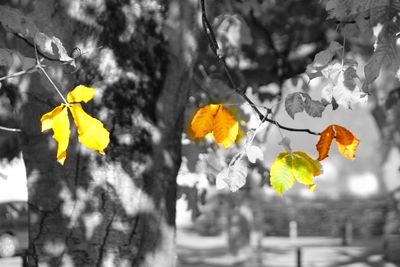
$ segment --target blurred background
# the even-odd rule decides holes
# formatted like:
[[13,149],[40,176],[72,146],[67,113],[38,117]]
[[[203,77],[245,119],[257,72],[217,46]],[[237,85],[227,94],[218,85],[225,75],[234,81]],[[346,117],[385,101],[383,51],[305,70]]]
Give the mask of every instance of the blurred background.
[[[354,161],[341,157],[333,144],[328,158],[322,162],[323,174],[315,178],[317,186],[313,193],[300,185],[296,185],[281,197],[270,187],[269,169],[276,156],[284,149],[279,143],[283,136],[289,138],[295,151],[300,150],[317,157],[315,146],[318,137],[304,133],[281,131],[273,125],[265,124],[256,137],[254,143],[264,151],[264,160],[248,165],[250,170],[244,187],[235,193],[224,190],[216,191],[215,182],[216,176],[243,146],[245,133],[258,125],[259,121],[249,105],[232,91],[223,70],[209,48],[207,39],[203,34],[197,39],[199,56],[195,65],[190,89],[191,95],[185,116],[187,125],[197,108],[207,103],[224,103],[240,122],[241,132],[236,145],[226,150],[216,145],[209,138],[195,143],[184,133],[182,139],[182,163],[177,180],[179,186],[176,215],[178,258],[178,267],[199,266],[209,267],[226,266],[298,266],[315,267],[320,266],[385,267],[400,266],[400,102],[389,102],[387,96],[394,96],[400,85],[391,72],[384,69],[371,90],[367,104],[353,106],[352,110],[327,106],[321,118],[313,118],[303,113],[296,114],[294,120],[286,113],[283,101],[288,94],[299,91],[308,93],[312,99],[321,100],[321,90],[328,82],[320,78],[310,80],[306,73],[307,65],[312,63],[315,55],[335,40],[342,44],[345,36],[344,57],[358,61],[358,73],[363,79],[363,67],[372,53],[374,40],[354,31],[354,24],[339,29],[335,20],[326,20],[327,14],[321,1],[298,0],[270,1],[249,0],[245,1],[215,1],[208,6],[210,22],[214,29],[217,41],[238,87],[258,105],[272,109],[274,118],[282,124],[295,128],[307,128],[318,133],[331,124],[338,124],[352,131],[361,141]],[[27,194],[25,170],[16,134],[0,131],[0,266],[21,266],[23,254],[27,247]],[[10,83],[0,89],[0,126],[17,127],[14,111],[19,98],[14,84]]]

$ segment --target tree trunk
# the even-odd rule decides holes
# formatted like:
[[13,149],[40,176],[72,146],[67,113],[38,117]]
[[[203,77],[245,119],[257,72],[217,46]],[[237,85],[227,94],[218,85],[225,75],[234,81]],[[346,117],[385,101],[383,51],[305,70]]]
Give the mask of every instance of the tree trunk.
[[[142,0],[62,1],[42,0],[29,2],[23,8],[24,13],[30,14],[41,31],[59,38],[68,50],[79,47],[82,53],[77,60],[77,71],[73,72],[67,67],[59,65],[48,69],[49,74],[65,95],[79,83],[96,88],[96,98],[83,107],[92,115],[100,119],[110,131],[111,142],[104,157],[79,145],[73,124],[67,159],[63,167],[56,162],[56,145],[50,134],[40,134],[40,116],[62,102],[43,75],[35,74],[29,76],[21,110],[21,143],[27,171],[30,229],[29,266],[175,266],[175,225],[176,177],[181,159],[181,135],[183,127],[183,116],[188,94],[188,84],[194,52],[193,42],[189,42],[194,20],[195,1],[182,1]],[[33,50],[25,44],[19,44],[30,51],[28,55],[33,56]]]

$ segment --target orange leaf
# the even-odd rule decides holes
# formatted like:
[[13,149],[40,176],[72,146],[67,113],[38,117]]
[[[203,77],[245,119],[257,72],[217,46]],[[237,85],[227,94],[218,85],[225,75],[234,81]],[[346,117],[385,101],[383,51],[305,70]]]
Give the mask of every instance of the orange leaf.
[[217,143],[222,144],[226,148],[235,142],[237,136],[239,131],[239,124],[237,120],[232,116],[232,114],[221,106],[218,110],[214,120],[213,134]]
[[355,159],[355,152],[357,148],[359,143],[359,139],[353,135],[350,131],[343,127],[338,125],[329,125],[325,130],[321,132],[319,141],[316,146],[319,153],[318,161],[320,161],[326,158],[328,155],[332,140],[336,137],[336,142],[339,152],[345,157],[349,159]]
[[220,104],[211,104],[203,107],[198,110],[195,114],[190,124],[190,129],[192,134],[195,139],[200,139],[205,137],[208,133],[212,132],[214,124],[214,117],[216,116],[217,112],[221,106]]
[[328,152],[329,152],[332,141],[336,135],[331,124],[330,126],[326,128],[323,132],[321,132],[320,138],[316,146],[319,153],[318,160],[320,161],[328,157]]
[[350,131],[345,128],[338,125],[331,125],[333,126],[336,133],[336,141],[339,152],[345,157],[349,159],[355,159],[355,152],[357,148],[359,143],[359,139],[356,138]]

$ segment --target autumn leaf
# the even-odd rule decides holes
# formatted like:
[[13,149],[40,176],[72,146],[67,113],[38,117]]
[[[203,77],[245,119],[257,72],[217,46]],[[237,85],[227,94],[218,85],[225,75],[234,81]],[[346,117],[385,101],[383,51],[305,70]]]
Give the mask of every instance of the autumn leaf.
[[[321,168],[321,166],[319,162],[315,160],[306,153],[301,151],[298,151],[294,153],[296,154],[302,158],[307,164],[309,168],[310,171],[312,172],[313,176],[317,176],[321,174],[322,173]],[[308,184],[310,183],[305,183]]]
[[357,148],[359,143],[359,139],[353,135],[350,131],[345,128],[338,125],[330,125],[322,132],[319,140],[316,146],[319,153],[318,160],[320,161],[328,157],[328,153],[330,149],[331,143],[336,138],[336,143],[339,151],[343,156],[349,159],[355,159],[355,152]]
[[330,149],[331,143],[335,136],[335,133],[332,126],[330,126],[325,129],[325,130],[321,132],[319,141],[318,142],[316,146],[319,153],[318,160],[320,161],[326,158],[327,157]]
[[191,125],[191,129],[194,138],[199,139],[204,138],[208,133],[212,132],[214,124],[214,119],[217,112],[221,105],[217,104],[210,104],[198,109],[193,118],[190,124]]
[[239,125],[238,123],[228,110],[224,109],[222,106],[218,110],[216,115],[214,119],[213,134],[217,143],[222,144],[226,148],[235,142],[239,129]]
[[234,118],[232,114],[220,104],[210,104],[198,109],[190,123],[190,130],[192,135],[194,139],[200,139],[204,138],[207,134],[211,133],[217,143],[222,144],[226,148],[235,142],[239,132],[239,125],[238,121]]
[[68,116],[68,108],[72,114],[78,133],[78,138],[79,142],[91,149],[97,151],[101,154],[104,154],[104,150],[107,146],[109,142],[109,132],[105,129],[100,121],[87,114],[82,108],[81,104],[75,102],[87,102],[93,98],[95,89],[79,85],[67,95],[68,104],[62,104],[58,106],[51,111],[41,116],[42,132],[52,129],[54,134],[53,137],[58,144],[57,153],[57,161],[63,165],[66,158],[70,135],[70,124]]
[[354,159],[355,157],[355,152],[357,148],[359,143],[359,139],[356,138],[350,131],[345,128],[338,125],[334,125],[334,127],[336,134],[336,141],[339,152],[345,157],[349,159]]
[[63,165],[67,155],[66,151],[69,143],[70,134],[68,113],[66,108],[64,104],[60,105],[51,111],[43,115],[41,119],[42,127],[41,131],[43,132],[47,130],[53,129],[53,137],[58,144],[57,153],[57,161]]
[[321,168],[320,164],[305,153],[300,151],[294,152],[284,152],[280,153],[273,163],[271,167],[270,176],[270,182],[272,186],[277,192],[280,196],[286,190],[290,189],[294,184],[295,181],[308,186],[310,191],[314,190],[315,186],[313,178],[321,174]]
[[72,91],[68,93],[67,97],[67,101],[70,103],[75,102],[83,102],[87,103],[89,101],[93,99],[95,93],[95,89],[81,85],[80,85],[76,87]]
[[315,188],[316,188],[316,184],[312,184],[310,185],[309,186],[309,192],[314,192]]
[[102,122],[92,117],[85,112],[80,104],[74,104],[69,106],[71,112],[77,129],[79,142],[91,149],[97,151],[101,154],[104,154],[104,150],[107,146],[109,142],[109,133],[103,126]]

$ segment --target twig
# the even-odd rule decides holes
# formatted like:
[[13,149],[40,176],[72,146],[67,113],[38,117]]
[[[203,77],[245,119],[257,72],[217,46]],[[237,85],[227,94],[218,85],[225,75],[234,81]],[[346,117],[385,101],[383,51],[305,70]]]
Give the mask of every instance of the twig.
[[44,73],[46,77],[50,82],[53,86],[62,99],[67,106],[68,104],[68,102],[62,94],[58,88],[49,76],[42,66],[39,65],[39,69]]
[[15,77],[21,76],[27,74],[32,70],[35,69],[36,66],[35,66],[33,67],[32,67],[26,70],[21,71],[14,73],[11,74],[3,77],[0,77],[0,81]]
[[22,132],[22,130],[17,128],[12,128],[0,126],[0,130],[11,132]]
[[[342,21],[338,20],[335,20],[334,23],[337,24],[355,24],[358,22],[355,20],[346,20],[348,21],[344,20]],[[365,20],[369,20],[370,18],[370,16],[368,16],[364,17]]]
[[313,132],[309,129],[300,129],[288,127],[281,124],[273,119],[267,117],[268,113],[265,117],[253,102],[252,100],[248,98],[244,92],[237,87],[231,75],[228,67],[226,64],[224,56],[219,53],[219,48],[214,33],[206,15],[205,0],[200,0],[201,9],[202,15],[202,20],[203,28],[209,41],[211,49],[218,59],[221,64],[223,65],[226,76],[229,82],[231,87],[240,95],[247,101],[259,117],[260,121],[267,121],[274,124],[280,128],[288,131],[299,132],[305,132],[314,135],[320,135],[320,133]]

